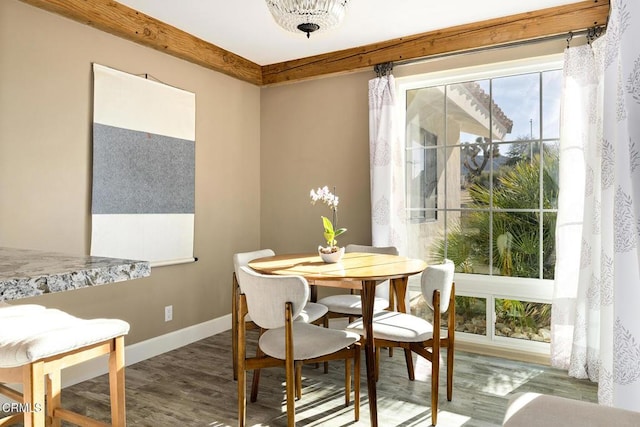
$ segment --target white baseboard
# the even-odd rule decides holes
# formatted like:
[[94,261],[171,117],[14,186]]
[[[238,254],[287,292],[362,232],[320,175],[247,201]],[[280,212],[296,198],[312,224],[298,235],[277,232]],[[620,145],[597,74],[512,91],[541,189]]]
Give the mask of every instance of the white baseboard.
[[[152,357],[156,356],[228,330],[231,326],[231,314],[214,319],[144,341],[125,346],[125,365],[129,366]],[[104,355],[65,369],[62,376],[62,386],[67,387],[108,373],[108,356]],[[0,394],[0,407],[3,403],[12,402]],[[21,391],[21,387],[15,387],[11,387]]]

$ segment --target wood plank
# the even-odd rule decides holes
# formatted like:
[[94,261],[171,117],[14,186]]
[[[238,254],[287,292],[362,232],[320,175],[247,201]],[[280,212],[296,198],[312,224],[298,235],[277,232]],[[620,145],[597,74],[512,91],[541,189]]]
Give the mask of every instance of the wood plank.
[[20,0],[28,4],[66,17],[109,33],[188,61],[256,85],[261,85],[261,66],[242,57],[205,41],[167,24],[115,1],[105,0]]
[[443,29],[325,54],[263,66],[262,83],[266,85],[308,79],[330,74],[359,71],[380,63],[404,61],[455,52],[462,52],[482,48],[506,45],[518,42],[545,38],[606,24],[609,12],[609,0],[589,0],[582,2],[524,13]]

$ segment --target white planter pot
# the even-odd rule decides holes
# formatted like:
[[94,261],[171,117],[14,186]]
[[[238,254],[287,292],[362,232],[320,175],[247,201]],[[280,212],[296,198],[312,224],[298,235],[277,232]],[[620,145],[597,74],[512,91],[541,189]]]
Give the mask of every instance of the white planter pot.
[[342,258],[344,254],[345,248],[343,247],[339,248],[339,250],[331,253],[323,253],[322,251],[322,247],[319,247],[318,250],[319,255],[324,262],[327,263],[335,263],[339,262]]

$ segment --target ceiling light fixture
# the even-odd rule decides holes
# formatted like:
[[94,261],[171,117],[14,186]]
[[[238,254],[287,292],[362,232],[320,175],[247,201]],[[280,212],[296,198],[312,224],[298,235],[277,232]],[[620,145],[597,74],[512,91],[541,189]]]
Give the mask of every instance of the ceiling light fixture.
[[266,0],[267,5],[276,22],[285,29],[292,32],[302,31],[309,38],[311,33],[328,29],[337,25],[341,22],[344,16],[348,0]]

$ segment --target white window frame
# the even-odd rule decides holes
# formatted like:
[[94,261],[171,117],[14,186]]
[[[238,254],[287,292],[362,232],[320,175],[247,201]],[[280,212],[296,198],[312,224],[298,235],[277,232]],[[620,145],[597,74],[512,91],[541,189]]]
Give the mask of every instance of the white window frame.
[[[550,355],[550,347],[548,343],[498,336],[494,332],[496,319],[495,308],[495,299],[502,298],[551,304],[554,280],[530,278],[511,277],[455,273],[456,295],[482,298],[486,299],[487,326],[485,335],[456,332],[457,341],[489,347],[496,349],[512,350],[545,357]],[[396,80],[396,91],[398,98],[398,123],[406,123],[406,91],[414,89],[452,84],[467,81],[473,81],[560,69],[563,67],[563,53],[521,60],[509,61],[398,78]],[[413,278],[409,283],[409,289],[412,295],[420,291],[419,279]],[[404,144],[406,126],[399,126],[399,139]],[[518,286],[513,286],[515,281]]]

